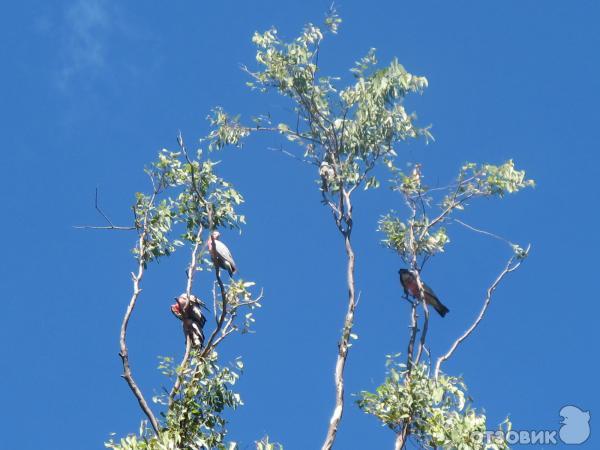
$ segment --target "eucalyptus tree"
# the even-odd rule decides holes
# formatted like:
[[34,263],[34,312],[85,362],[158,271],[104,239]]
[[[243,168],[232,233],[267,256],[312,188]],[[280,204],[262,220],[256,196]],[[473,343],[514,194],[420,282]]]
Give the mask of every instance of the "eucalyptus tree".
[[[243,199],[230,183],[217,176],[210,152],[230,145],[239,146],[253,133],[277,133],[297,150],[284,152],[313,166],[321,201],[328,210],[344,244],[347,306],[338,347],[334,373],[335,400],[322,450],[333,448],[344,410],[344,371],[354,335],[353,330],[356,305],[355,258],[352,236],[354,225],[354,195],[358,189],[378,188],[382,180],[378,166],[391,170],[394,190],[399,193],[406,208],[401,214],[393,210],[379,220],[384,245],[395,251],[414,276],[418,287],[411,309],[409,333],[405,361],[399,363],[397,355],[388,357],[386,379],[374,392],[361,392],[357,404],[363,411],[374,416],[395,432],[395,450],[404,449],[411,438],[420,448],[507,448],[502,438],[488,442],[478,439],[487,428],[485,416],[473,407],[461,379],[442,373],[442,366],[482,322],[497,286],[522,264],[530,251],[490,232],[471,226],[457,217],[477,197],[501,197],[533,185],[511,161],[499,165],[467,163],[460,170],[456,179],[444,188],[427,186],[418,162],[408,175],[395,168],[402,142],[421,138],[431,140],[430,128],[417,126],[415,114],[406,111],[403,102],[407,95],[425,91],[427,78],[411,74],[396,60],[381,68],[373,48],[349,70],[355,79],[344,86],[340,78],[322,74],[319,63],[322,42],[327,34],[336,34],[341,20],[332,10],[321,28],[309,23],[295,39],[281,40],[275,27],[253,35],[257,66],[243,69],[250,76],[249,87],[261,93],[276,92],[292,105],[293,114],[276,119],[268,112],[246,123],[216,107],[209,116],[211,130],[206,139],[209,152],[199,151],[192,159],[180,135],[177,151],[163,150],[147,172],[152,187],[149,193],[135,195],[133,225],[124,227],[111,224],[99,228],[136,231],[134,254],[137,269],[132,275],[132,294],[122,322],[120,340],[123,375],[149,424],[143,423],[139,433],[106,443],[107,447],[120,450],[235,449],[237,444],[228,440],[224,411],[241,406],[241,398],[233,389],[243,364],[238,359],[232,368],[219,361],[216,349],[232,332],[249,330],[254,320],[252,314],[263,296],[251,293],[254,283],[230,278],[224,284],[220,272],[221,266],[233,274],[235,267],[213,258],[218,229],[239,229],[246,220],[238,211]],[[150,264],[185,246],[191,252],[183,285],[187,302],[212,295],[212,307],[202,302],[215,318],[203,348],[198,345],[201,330],[186,336],[184,356],[179,365],[164,357],[159,367],[173,382],[164,394],[153,398],[156,407],[151,408],[132,374],[127,343],[127,328],[141,293],[141,282]],[[449,241],[449,225],[458,225],[509,243],[511,254],[499,275],[488,288],[481,311],[470,326],[432,366],[427,340],[429,315],[421,273],[430,259],[441,254]],[[214,270],[215,281],[194,289],[196,272]],[[283,448],[266,438],[256,443],[257,450],[273,450]],[[500,432],[511,429],[508,420],[498,428]]]
[[[487,430],[485,415],[477,412],[467,400],[466,388],[460,379],[441,373],[441,367],[480,324],[488,309],[494,292],[506,276],[518,269],[528,255],[530,247],[524,248],[488,231],[471,226],[456,216],[478,198],[500,198],[534,185],[533,181],[526,178],[525,171],[515,169],[514,162],[510,160],[500,165],[467,163],[462,166],[455,180],[445,187],[429,187],[425,184],[421,166],[418,162],[408,175],[392,166],[395,176],[393,189],[401,195],[405,206],[405,215],[392,211],[380,219],[379,230],[384,233],[383,245],[395,251],[415,276],[418,289],[416,301],[412,302],[411,322],[405,363],[401,364],[393,357],[388,357],[388,374],[384,382],[374,393],[362,392],[358,404],[363,411],[376,417],[396,433],[395,450],[404,449],[411,435],[420,448],[441,448],[500,449],[507,448],[505,441],[498,437],[488,440],[483,439]],[[431,374],[432,365],[423,361],[422,356],[426,353],[430,360],[434,357],[426,346],[429,314],[421,273],[430,259],[443,253],[445,247],[450,242],[448,230],[452,224],[465,227],[472,231],[503,241],[509,246],[509,255],[503,268],[487,290],[481,310],[466,331],[456,338],[446,353],[439,355]],[[510,423],[507,419],[499,428],[499,432],[510,432]],[[424,319],[419,327],[417,310],[421,305]]]
[[[243,68],[250,78],[249,88],[263,93],[274,92],[286,98],[293,108],[293,116],[274,119],[272,114],[259,115],[249,124],[217,107],[209,118],[213,129],[209,137],[211,146],[218,149],[228,145],[240,146],[251,133],[276,132],[298,147],[301,156],[284,149],[286,154],[312,164],[315,168],[322,201],[330,210],[335,224],[343,239],[347,260],[348,306],[339,343],[334,376],[336,392],[334,408],[322,448],[327,450],[333,447],[344,409],[344,369],[351,343],[356,303],[354,272],[355,254],[352,244],[353,216],[353,195],[360,186],[366,189],[379,187],[380,181],[374,174],[377,164],[389,168],[395,178],[394,189],[399,192],[408,208],[408,217],[404,219],[392,211],[380,220],[380,230],[385,233],[384,244],[395,250],[415,274],[419,292],[413,304],[410,318],[411,324],[405,363],[399,366],[391,359],[387,380],[375,394],[362,393],[358,404],[364,411],[375,415],[396,432],[395,447],[401,450],[411,434],[423,448],[476,448],[472,433],[481,431],[486,419],[463,400],[467,390],[459,379],[441,374],[441,366],[481,322],[496,288],[507,275],[519,267],[530,250],[511,243],[511,256],[500,274],[488,290],[482,310],[471,326],[436,363],[434,376],[430,376],[430,368],[420,358],[429,351],[426,346],[429,317],[420,271],[431,257],[442,252],[449,240],[446,228],[451,223],[461,224],[475,231],[499,238],[494,234],[469,226],[453,215],[478,197],[501,197],[534,184],[509,161],[500,165],[467,163],[462,167],[456,181],[446,188],[428,188],[422,181],[421,166],[417,163],[410,174],[402,174],[395,165],[401,143],[410,139],[423,138],[428,141],[432,138],[428,127],[418,127],[415,113],[408,113],[402,103],[409,93],[422,93],[428,84],[425,77],[413,75],[395,60],[385,67],[379,67],[374,48],[357,61],[351,71],[355,81],[343,86],[340,78],[323,74],[319,66],[321,45],[327,33],[336,34],[341,20],[334,11],[329,11],[324,30],[309,23],[295,39],[282,40],[276,28],[254,34],[257,68]],[[501,440],[490,443],[491,448],[501,448],[506,445]],[[419,328],[417,309],[423,309],[423,322]],[[430,215],[437,208],[438,214]]]
[[218,107],[210,118],[213,128],[209,138],[213,148],[242,144],[242,139],[254,132],[272,132],[281,134],[287,140],[300,148],[301,158],[314,166],[319,181],[321,200],[330,210],[336,227],[342,237],[347,260],[346,265],[348,298],[342,333],[339,340],[334,376],[335,386],[335,404],[322,448],[329,449],[333,446],[344,408],[344,370],[351,344],[356,304],[355,267],[355,254],[351,238],[354,225],[353,195],[360,186],[366,189],[378,187],[379,183],[372,170],[379,164],[392,166],[398,144],[410,139],[431,137],[427,128],[416,126],[415,115],[404,110],[403,99],[410,93],[421,93],[427,86],[426,78],[413,75],[395,60],[385,67],[379,69],[374,48],[359,60],[351,70],[355,80],[347,86],[338,87],[338,78],[321,74],[319,63],[320,48],[326,33],[336,33],[341,20],[332,10],[326,19],[325,31],[312,24],[307,24],[298,37],[289,41],[281,40],[275,27],[254,35],[252,40],[256,47],[256,60],[258,65],[255,69],[243,68],[251,78],[247,85],[260,92],[274,91],[287,99],[293,106],[293,117],[275,122],[270,114],[257,117],[252,125],[242,123]]
[[[209,257],[208,249],[218,229],[241,229],[246,217],[238,212],[238,207],[244,202],[242,195],[227,181],[218,176],[215,170],[216,162],[212,161],[207,153],[198,149],[196,157],[190,157],[180,134],[177,151],[161,150],[155,162],[145,170],[150,180],[150,192],[136,193],[133,205],[133,223],[129,226],[115,226],[96,204],[98,210],[109,223],[105,226],[93,226],[84,228],[119,230],[130,230],[137,235],[133,251],[136,269],[132,274],[132,293],[122,321],[120,333],[120,352],[123,368],[122,374],[146,418],[142,423],[139,433],[105,443],[108,448],[123,450],[143,449],[154,450],[207,448],[214,449],[231,449],[236,444],[228,441],[224,411],[234,409],[242,404],[240,396],[233,389],[243,365],[239,358],[230,365],[224,365],[218,361],[217,347],[233,332],[248,332],[254,320],[253,311],[260,306],[261,294],[252,294],[253,282],[230,278],[226,284],[222,279],[219,266]],[[171,387],[152,399],[155,406],[151,407],[136,380],[131,366],[127,340],[128,326],[142,295],[142,280],[154,262],[185,248],[189,250],[189,258],[182,283],[183,296],[198,303],[213,316],[214,322],[203,345],[194,344],[193,335],[186,334],[183,360],[178,365],[169,357],[162,357],[159,369],[173,382]],[[194,284],[198,272],[214,271],[214,282],[205,277],[200,285]],[[165,315],[168,311],[170,300],[165,299]],[[202,300],[212,298],[211,305]],[[151,296],[150,292],[144,291],[145,296]],[[159,408],[160,416],[154,410]]]

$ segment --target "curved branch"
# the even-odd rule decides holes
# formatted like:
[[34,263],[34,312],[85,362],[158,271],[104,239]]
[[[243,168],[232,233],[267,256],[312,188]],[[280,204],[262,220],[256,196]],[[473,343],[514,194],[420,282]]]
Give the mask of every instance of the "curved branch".
[[[506,265],[495,280],[488,289],[484,303],[480,312],[469,328],[460,336],[456,339],[450,348],[447,353],[438,358],[435,368],[434,375],[436,379],[438,378],[442,363],[448,360],[454,353],[460,344],[466,340],[475,330],[483,319],[489,307],[494,292],[498,286],[508,274],[518,269],[524,260],[521,257],[515,264],[515,255],[508,260]],[[525,252],[525,254],[529,252],[530,247],[529,244]]]
[[511,241],[498,235],[485,230],[482,230],[472,226],[458,219],[454,218],[451,220],[459,224],[472,231],[485,235],[504,242],[508,244],[509,246],[513,247],[514,245]]
[[128,349],[126,341],[127,327],[141,290],[139,285],[144,273],[144,256],[146,232],[145,229],[140,235],[138,243],[138,270],[136,275],[132,273],[133,291],[130,301],[123,319],[120,331],[120,355],[123,367],[123,373],[122,377],[125,379],[134,395],[137,399],[140,406],[150,422],[156,434],[160,434],[160,428],[157,420],[147,403],[141,391],[133,378],[129,362],[129,358]]

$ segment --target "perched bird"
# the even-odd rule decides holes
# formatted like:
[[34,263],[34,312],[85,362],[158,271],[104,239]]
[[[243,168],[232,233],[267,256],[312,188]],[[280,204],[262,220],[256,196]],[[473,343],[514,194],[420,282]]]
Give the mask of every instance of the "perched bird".
[[184,293],[175,299],[176,301],[171,307],[171,311],[176,317],[182,321],[184,334],[185,336],[190,338],[191,342],[196,347],[202,348],[205,338],[203,330],[206,320],[200,309],[200,302],[198,298],[192,295],[189,296]]
[[329,188],[329,185],[334,178],[335,172],[333,168],[327,161],[323,161],[319,168],[319,174],[321,178],[322,183],[321,188],[323,191],[327,192]]
[[208,249],[211,255],[213,262],[216,267],[224,269],[228,272],[231,278],[237,269],[235,262],[227,246],[219,240],[220,234],[216,229],[211,235],[208,242]]
[[[400,281],[406,295],[410,294],[413,298],[419,299],[419,291],[415,270],[399,269]],[[448,308],[442,304],[438,297],[428,285],[422,282],[424,298],[425,302],[430,305],[443,317],[449,312]]]

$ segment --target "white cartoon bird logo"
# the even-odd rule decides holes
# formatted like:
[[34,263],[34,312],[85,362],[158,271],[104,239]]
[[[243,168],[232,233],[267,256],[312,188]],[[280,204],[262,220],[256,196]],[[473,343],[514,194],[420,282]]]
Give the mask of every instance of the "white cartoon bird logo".
[[575,406],[570,405],[563,407],[560,411],[560,415],[563,419],[561,422],[562,426],[559,432],[560,439],[566,444],[580,444],[585,442],[589,438],[590,432],[590,427],[589,423],[590,419],[590,415],[589,411],[583,411]]

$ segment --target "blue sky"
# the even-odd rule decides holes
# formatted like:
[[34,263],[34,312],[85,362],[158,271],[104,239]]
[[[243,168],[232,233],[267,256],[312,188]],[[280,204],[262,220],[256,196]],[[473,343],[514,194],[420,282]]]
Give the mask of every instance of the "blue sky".
[[[287,103],[248,92],[239,64],[253,65],[252,32],[276,25],[284,37],[293,37],[306,21],[321,22],[328,1],[180,2],[76,1],[23,1],[4,5],[0,20],[1,100],[3,195],[0,339],[4,343],[0,362],[3,390],[2,448],[25,450],[43,448],[77,449],[100,448],[111,431],[121,435],[137,430],[142,416],[119,372],[118,329],[130,292],[132,234],[73,230],[72,225],[101,222],[93,208],[94,188],[99,185],[102,205],[116,223],[128,223],[133,192],[148,188],[142,169],[162,147],[174,148],[178,128],[192,143],[207,132],[206,113],[216,104],[247,116],[258,112],[285,113]],[[428,77],[430,86],[422,97],[409,98],[407,108],[417,111],[422,124],[432,123],[436,142],[428,146],[416,142],[399,148],[399,162],[420,161],[431,184],[448,182],[464,160],[498,163],[511,157],[537,181],[536,188],[503,201],[476,201],[464,220],[533,247],[530,259],[498,290],[486,322],[445,367],[450,374],[463,375],[476,405],[485,409],[492,425],[510,415],[515,429],[558,429],[560,407],[571,403],[591,412],[593,429],[600,408],[595,345],[599,342],[597,276],[598,129],[600,4],[593,1],[402,1],[340,2],[339,9],[344,21],[338,36],[327,41],[320,58],[325,70],[345,76],[353,61],[375,46],[383,64],[396,55],[410,72]],[[316,448],[321,444],[333,403],[333,368],[345,304],[343,243],[319,197],[312,169],[266,149],[279,143],[276,137],[250,140],[243,150],[223,153],[222,173],[245,194],[248,225],[241,236],[228,232],[224,237],[239,263],[241,275],[264,286],[266,297],[253,335],[233,338],[223,348],[224,359],[243,355],[247,368],[238,388],[247,404],[231,417],[231,435],[245,450],[266,433],[290,450]],[[377,217],[391,208],[401,209],[400,198],[383,189],[356,196],[354,240],[357,254],[357,288],[362,292],[355,327],[360,339],[352,348],[347,367],[347,406],[336,449],[392,448],[393,435],[352,405],[352,393],[374,388],[384,377],[384,355],[405,350],[409,308],[402,300],[396,274],[401,261],[378,243]],[[444,320],[434,317],[429,331],[432,352],[443,352],[480,309],[484,291],[508,256],[505,244],[453,228],[447,253],[431,262],[424,276],[452,311]],[[181,328],[169,312],[170,300],[184,288],[183,253],[149,270],[140,303],[130,328],[130,349],[133,368],[148,397],[164,383],[156,368],[158,355],[181,355]],[[201,294],[209,279],[200,277],[197,288]],[[594,448],[595,432],[581,448]]]

